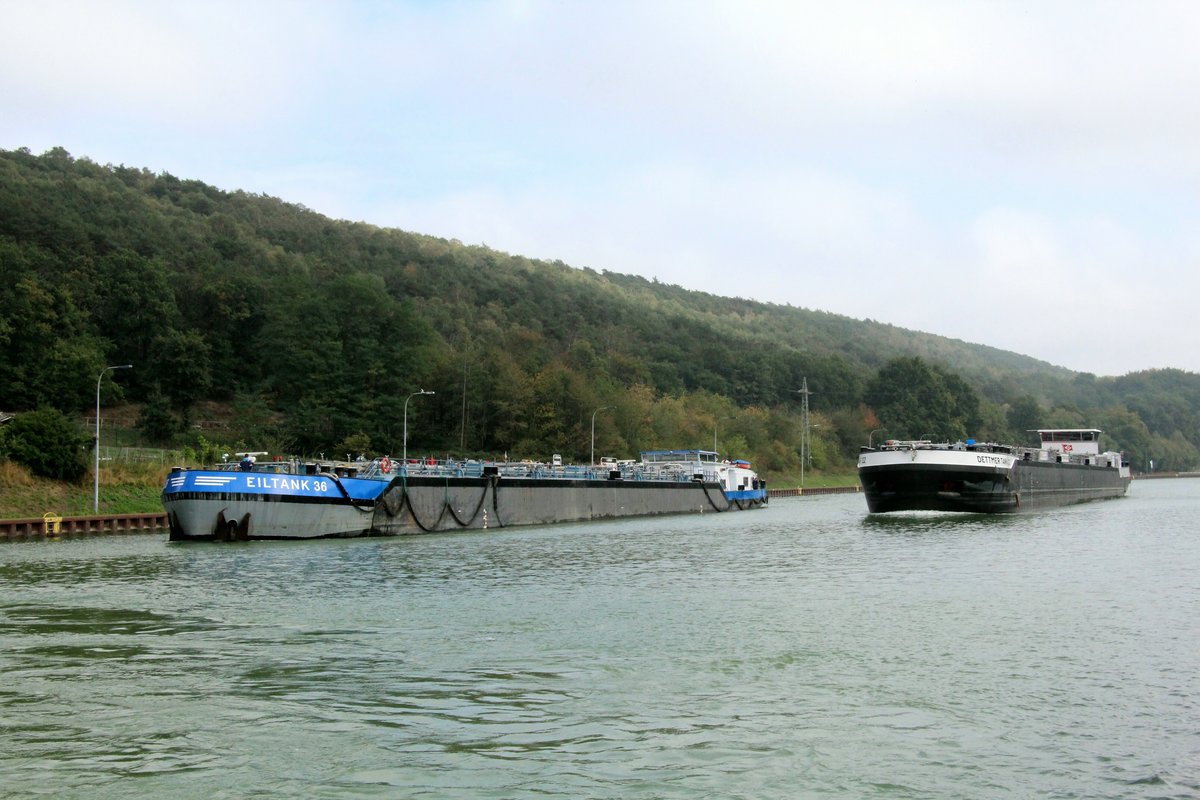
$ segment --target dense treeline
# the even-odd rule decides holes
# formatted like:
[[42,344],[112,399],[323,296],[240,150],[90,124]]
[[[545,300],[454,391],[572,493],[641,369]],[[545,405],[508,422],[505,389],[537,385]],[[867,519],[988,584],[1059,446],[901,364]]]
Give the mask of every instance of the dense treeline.
[[693,292],[632,276],[569,267],[393,229],[327,219],[298,205],[125,166],[102,166],[57,148],[38,157],[24,150],[0,152],[0,410],[25,411],[48,406],[76,414],[93,405],[97,377],[106,364],[133,363],[136,368],[104,375],[104,403],[128,400],[141,404],[141,429],[150,440],[179,443],[193,437],[198,403],[218,401],[229,410],[238,444],[279,452],[400,451],[405,401],[420,388],[437,391],[409,402],[409,452],[587,458],[594,418],[597,455],[632,456],[638,449],[703,446],[754,458],[765,472],[795,473],[799,467],[798,389],[806,378],[811,392],[812,467],[845,467],[870,436],[1011,439],[1047,425],[1099,426],[1143,468],[1190,469],[1200,460],[1200,376],[1170,369],[1101,379],[987,347],[814,311]]

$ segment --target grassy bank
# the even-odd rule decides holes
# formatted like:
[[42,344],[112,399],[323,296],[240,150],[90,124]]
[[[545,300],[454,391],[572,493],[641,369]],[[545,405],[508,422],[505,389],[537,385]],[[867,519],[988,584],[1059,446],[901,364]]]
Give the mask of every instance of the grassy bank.
[[[80,483],[65,483],[32,476],[26,469],[11,462],[0,462],[0,518],[9,519],[40,517],[48,511],[64,516],[79,516],[93,514],[94,478],[90,472]],[[162,511],[160,495],[168,468],[156,466],[116,464],[102,469],[99,496],[99,511],[106,514],[155,513]]]
[[793,488],[802,486],[806,488],[848,487],[858,486],[858,477],[855,471],[847,472],[806,472],[802,485],[799,473],[789,474],[770,475],[766,476],[770,488],[775,489]]

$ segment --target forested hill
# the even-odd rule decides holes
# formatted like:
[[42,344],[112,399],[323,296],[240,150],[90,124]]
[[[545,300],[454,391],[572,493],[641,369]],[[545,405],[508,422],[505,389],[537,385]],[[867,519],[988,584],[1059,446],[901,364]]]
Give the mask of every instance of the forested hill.
[[[874,428],[898,435],[1020,436],[1026,425],[1101,424],[1104,414],[1124,414],[1113,431],[1128,449],[1172,444],[1181,463],[1196,459],[1200,376],[1169,370],[1101,380],[989,347],[810,310],[715,296],[616,273],[577,269],[404,231],[329,219],[295,204],[130,167],[100,165],[57,148],[39,156],[23,150],[0,152],[0,410],[19,411],[49,404],[74,413],[93,404],[96,376],[106,364],[134,363],[105,384],[105,401],[131,400],[142,406],[142,429],[153,439],[189,437],[197,403],[217,400],[233,410],[244,445],[303,453],[344,448],[399,451],[404,403],[419,388],[437,392],[411,400],[409,450],[545,458],[552,452],[587,458],[593,418],[597,453],[628,456],[643,448],[709,446],[758,458],[763,468],[792,471],[798,466],[797,390],[807,378],[817,434],[812,450],[814,462],[842,463]],[[889,397],[878,379],[879,369],[900,364],[958,400],[956,416],[905,419],[904,398]],[[904,424],[932,428],[902,432]]]

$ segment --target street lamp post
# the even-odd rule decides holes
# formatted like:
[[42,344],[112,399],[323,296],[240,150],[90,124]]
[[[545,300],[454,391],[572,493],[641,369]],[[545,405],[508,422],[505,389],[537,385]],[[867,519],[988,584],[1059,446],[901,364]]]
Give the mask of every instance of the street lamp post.
[[420,395],[434,395],[435,391],[428,391],[422,389],[409,395],[406,399],[404,406],[403,449],[403,462],[405,470],[407,471],[407,410],[409,401],[412,397]]
[[873,449],[873,437],[874,433],[879,432],[884,432],[885,429],[875,429],[870,432],[869,436],[869,440],[868,447]]
[[729,416],[725,417],[714,417],[714,443],[713,448],[714,454],[718,449],[717,445],[718,443],[717,435],[718,431],[718,423],[722,420],[732,420],[736,418],[735,416]]
[[590,462],[589,466],[595,466],[594,446],[595,438],[595,424],[596,416],[600,411],[613,409],[613,406],[607,406],[596,409],[593,413],[591,419],[591,449]]
[[125,369],[132,368],[132,364],[107,366],[99,373],[96,386],[96,412],[94,449],[95,453],[94,476],[94,514],[98,514],[99,459],[100,439],[100,387],[103,376],[108,370]]

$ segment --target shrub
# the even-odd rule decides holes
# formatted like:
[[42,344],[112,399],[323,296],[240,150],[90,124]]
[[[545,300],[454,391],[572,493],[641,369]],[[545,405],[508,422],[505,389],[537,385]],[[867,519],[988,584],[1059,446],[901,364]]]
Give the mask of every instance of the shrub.
[[5,427],[4,450],[10,459],[27,467],[36,475],[59,480],[76,481],[83,477],[87,469],[85,457],[92,440],[70,419],[56,409],[44,408],[19,415]]

